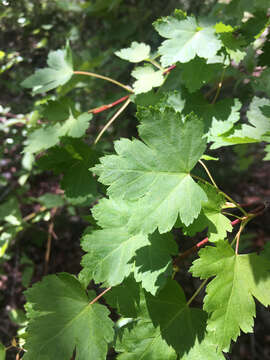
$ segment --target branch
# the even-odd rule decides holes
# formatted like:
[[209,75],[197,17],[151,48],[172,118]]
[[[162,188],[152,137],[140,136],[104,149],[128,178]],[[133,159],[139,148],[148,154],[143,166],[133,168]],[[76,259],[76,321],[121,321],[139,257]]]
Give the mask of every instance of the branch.
[[99,107],[89,110],[88,113],[91,113],[96,114],[104,111],[115,106],[116,105],[123,102],[129,98],[128,94],[127,96],[122,97],[114,102],[111,103],[106,105],[103,105]]
[[[177,267],[179,263],[190,255],[197,252],[199,249],[209,241],[209,240],[208,236],[201,241],[199,242],[189,249],[179,254],[175,260],[174,259],[173,265]],[[232,227],[233,226],[237,225],[240,221],[241,223],[241,219],[237,219],[231,222]]]
[[110,287],[106,289],[100,294],[90,302],[90,305],[94,304],[98,299],[99,299],[107,292],[111,289],[111,285]]

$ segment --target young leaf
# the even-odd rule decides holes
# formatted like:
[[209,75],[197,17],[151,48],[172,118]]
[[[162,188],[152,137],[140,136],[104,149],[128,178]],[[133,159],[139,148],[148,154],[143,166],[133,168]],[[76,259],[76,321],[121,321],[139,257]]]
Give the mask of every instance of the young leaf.
[[184,119],[172,109],[167,108],[163,111],[153,108],[140,110],[138,115],[142,123],[139,127],[139,134],[143,141],[122,139],[114,144],[117,155],[106,156],[100,159],[101,164],[95,166],[92,170],[99,175],[99,181],[106,185],[110,185],[108,192],[111,196],[129,199],[140,199],[130,221],[130,228],[135,232],[142,231],[146,233],[151,233],[158,227],[161,233],[169,231],[177,220],[178,214],[185,225],[189,225],[199,214],[202,202],[207,200],[205,193],[197,183],[190,177],[190,172],[205,151],[205,141],[202,137],[203,133],[203,124],[195,115],[188,116]]
[[136,80],[133,85],[134,92],[136,95],[142,93],[149,92],[152,88],[156,87],[161,86],[164,80],[163,74],[164,73],[160,70],[155,71],[151,65],[149,65],[142,67],[138,67],[134,70],[133,70],[131,74]]
[[183,63],[187,62],[193,59],[196,55],[205,59],[209,59],[215,56],[217,52],[222,46],[222,42],[215,36],[215,29],[211,26],[201,27],[197,24],[196,19],[192,17],[188,17],[184,20],[180,20],[174,17],[170,16],[165,18],[160,19],[153,24],[155,28],[161,36],[167,38],[158,49],[161,56],[161,62],[164,67],[169,66],[179,61]]
[[25,292],[29,307],[34,309],[28,312],[29,322],[27,330],[27,340],[24,346],[27,351],[23,357],[27,360],[35,360],[43,357],[49,360],[54,360],[60,358],[63,360],[70,360],[75,349],[76,349],[76,360],[89,360],[89,353],[94,358],[100,360],[105,360],[107,352],[108,345],[113,339],[114,334],[112,321],[109,317],[109,312],[106,307],[97,303],[89,304],[95,296],[92,291],[89,299],[83,288],[77,279],[70,274],[62,273],[62,274],[46,276],[41,282],[36,284]]
[[149,237],[150,244],[140,248],[136,252],[135,259],[135,263],[134,276],[136,281],[142,283],[142,287],[147,291],[154,295],[156,294],[158,290],[164,286],[168,278],[172,273],[172,262],[171,255],[176,255],[178,251],[177,245],[170,234],[166,234],[162,236],[157,232]]
[[127,61],[136,63],[148,59],[150,56],[150,50],[151,50],[150,46],[145,44],[145,43],[132,42],[130,47],[128,48],[121,49],[120,51],[115,52],[115,56],[116,55],[122,59],[127,60]]
[[77,118],[74,117],[71,111],[70,112],[69,118],[63,123],[59,132],[59,136],[67,136],[71,137],[76,138],[82,137],[89,126],[89,122],[92,118],[93,116],[92,114],[84,113],[80,114]]
[[190,236],[194,236],[198,232],[202,232],[207,226],[208,228],[207,235],[210,241],[218,241],[226,238],[228,232],[232,232],[232,226],[229,219],[221,213],[222,207],[225,203],[226,199],[220,194],[217,191],[213,186],[205,184],[200,184],[200,185],[207,195],[208,201],[202,205],[202,210],[198,218],[188,227],[184,228],[184,232]]
[[[136,250],[149,244],[148,237],[140,233],[133,234],[128,231],[125,222],[126,210],[127,208],[130,215],[133,211],[134,205],[131,201],[125,205],[123,200],[115,199],[103,199],[101,203],[96,206],[98,210],[93,212],[94,217],[98,217],[98,214],[104,211],[104,216],[108,216],[107,220],[102,217],[100,221],[103,225],[107,225],[101,230],[97,230],[85,235],[82,240],[82,247],[88,254],[84,255],[82,261],[83,270],[82,271],[82,276],[89,279],[93,278],[97,283],[104,282],[108,285],[114,286],[122,282],[124,278],[128,276],[133,271],[133,261],[130,260],[135,256]],[[110,215],[110,208],[114,212],[118,207],[118,214],[114,213]],[[119,223],[112,218],[115,216],[120,219]]]
[[23,81],[21,85],[26,88],[33,88],[33,93],[36,94],[46,92],[66,83],[72,77],[73,73],[72,55],[69,46],[64,50],[51,51],[48,56],[48,60],[47,61],[48,67],[43,69],[39,69],[32,75]]
[[221,241],[217,243],[217,247],[206,247],[199,252],[200,258],[194,262],[190,270],[194,276],[198,276],[203,279],[216,276],[207,286],[207,294],[204,300],[204,308],[210,315],[207,328],[213,335],[214,342],[220,350],[228,351],[231,339],[235,341],[239,335],[241,330],[246,333],[252,331],[255,314],[255,304],[253,296],[265,306],[270,305],[270,271],[269,254],[270,250],[269,245],[259,257],[256,253],[241,255],[236,255],[230,245],[226,242]]

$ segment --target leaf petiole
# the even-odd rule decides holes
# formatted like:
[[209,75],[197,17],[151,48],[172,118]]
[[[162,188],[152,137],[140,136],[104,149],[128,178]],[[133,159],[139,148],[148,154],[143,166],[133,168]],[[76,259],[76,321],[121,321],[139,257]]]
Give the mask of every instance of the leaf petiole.
[[90,76],[96,78],[102,79],[115,84],[123,88],[129,92],[132,93],[134,93],[132,89],[128,86],[125,85],[120,82],[109,77],[108,77],[98,74],[90,72],[80,71],[73,71],[73,74],[78,75],[83,75]]

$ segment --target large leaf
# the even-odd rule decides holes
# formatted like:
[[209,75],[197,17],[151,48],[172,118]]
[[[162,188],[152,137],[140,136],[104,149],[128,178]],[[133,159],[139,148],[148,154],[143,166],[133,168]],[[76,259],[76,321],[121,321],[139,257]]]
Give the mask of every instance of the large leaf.
[[184,225],[189,225],[199,214],[202,202],[207,200],[205,193],[197,183],[192,179],[190,172],[205,150],[205,141],[202,137],[203,133],[203,123],[195,116],[191,115],[183,119],[180,114],[169,108],[163,111],[153,108],[148,109],[141,109],[138,116],[141,121],[139,128],[139,134],[143,141],[122,139],[114,144],[117,155],[106,156],[100,159],[101,164],[94,167],[93,171],[99,175],[99,180],[106,185],[110,185],[108,192],[111,196],[122,197],[126,199],[140,199],[131,220],[130,228],[135,232],[142,231],[150,234],[158,227],[161,233],[169,231],[173,226],[179,214]]
[[23,81],[21,85],[27,88],[33,88],[33,93],[36,94],[46,92],[66,83],[72,76],[73,72],[72,57],[70,48],[68,47],[64,50],[51,51],[48,56],[48,60],[47,61],[48,67],[43,69],[39,69],[32,75]]
[[141,66],[132,71],[132,75],[136,80],[133,85],[134,92],[135,94],[139,94],[144,93],[149,91],[153,88],[156,87],[161,86],[164,80],[163,73],[161,70],[154,70],[154,69],[151,65],[147,65],[145,66]]
[[95,296],[93,292],[89,293],[88,297],[78,280],[71,275],[65,273],[57,275],[51,275],[44,278],[41,282],[36,284],[25,292],[28,303],[28,310],[29,324],[27,330],[27,339],[24,347],[27,351],[23,359],[30,360],[42,359],[51,360],[59,359],[64,360],[70,360],[75,349],[76,349],[76,360],[88,360],[90,359],[105,360],[106,358],[108,344],[113,340],[114,333],[113,328],[113,323],[108,316],[109,312],[107,308],[97,303],[91,304],[90,302]]
[[193,59],[196,55],[202,58],[209,59],[215,56],[218,50],[222,47],[222,42],[216,37],[215,30],[212,26],[207,26],[203,27],[199,26],[195,18],[191,17],[187,17],[185,20],[170,16],[168,17],[162,18],[154,23],[155,28],[161,36],[167,38],[161,45],[158,50],[161,55],[161,62],[164,67],[171,65],[177,62],[185,63]]
[[194,276],[198,276],[203,279],[216,276],[207,286],[207,294],[204,300],[204,309],[210,314],[210,318],[208,322],[208,330],[213,333],[214,341],[217,347],[221,350],[228,350],[231,340],[236,340],[239,335],[241,330],[246,333],[252,331],[255,314],[255,304],[253,296],[265,306],[270,305],[270,268],[269,255],[270,249],[268,245],[265,251],[259,256],[255,253],[243,255],[236,255],[230,245],[226,242],[221,241],[217,243],[217,247],[206,247],[199,252],[200,258],[194,262],[191,271]]

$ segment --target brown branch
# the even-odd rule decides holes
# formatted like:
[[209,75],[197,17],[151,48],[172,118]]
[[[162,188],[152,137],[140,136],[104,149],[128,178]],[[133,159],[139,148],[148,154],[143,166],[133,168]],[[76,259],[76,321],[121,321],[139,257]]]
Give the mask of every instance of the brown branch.
[[57,236],[54,231],[54,225],[53,218],[57,210],[57,208],[56,207],[51,210],[51,221],[48,227],[48,235],[46,249],[45,257],[44,262],[44,274],[45,276],[48,272],[49,263],[51,250],[52,238],[57,239]]
[[112,287],[110,285],[110,287],[106,289],[100,294],[90,302],[90,305],[94,304],[97,300],[101,298],[105,293],[109,291]]

